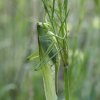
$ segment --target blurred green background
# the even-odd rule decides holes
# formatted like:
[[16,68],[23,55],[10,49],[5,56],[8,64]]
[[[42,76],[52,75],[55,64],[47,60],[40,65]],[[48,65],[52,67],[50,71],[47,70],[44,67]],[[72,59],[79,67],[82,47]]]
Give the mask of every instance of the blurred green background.
[[[43,19],[44,13],[42,12],[44,12],[41,0],[0,0],[0,100],[45,100],[42,78],[40,73],[33,70],[33,68],[32,64],[28,63],[26,59],[28,55],[32,53],[32,51],[36,50],[37,48],[36,25],[37,21],[39,21]],[[71,96],[70,100],[100,100],[100,46],[100,0],[69,0],[69,9],[70,11],[68,19],[68,25],[70,33],[69,42],[69,47],[70,65],[72,69],[71,73],[71,77],[70,90]],[[59,98],[63,98],[63,80],[61,76],[63,72],[60,72],[59,83]]]

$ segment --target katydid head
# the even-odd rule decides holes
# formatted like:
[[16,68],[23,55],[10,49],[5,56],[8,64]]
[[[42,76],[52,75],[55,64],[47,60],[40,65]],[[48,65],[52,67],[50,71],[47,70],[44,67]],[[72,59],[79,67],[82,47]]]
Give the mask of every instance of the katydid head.
[[50,25],[47,23],[38,22],[37,25],[37,29],[39,33],[39,34],[43,34],[44,32],[47,33],[50,28]]

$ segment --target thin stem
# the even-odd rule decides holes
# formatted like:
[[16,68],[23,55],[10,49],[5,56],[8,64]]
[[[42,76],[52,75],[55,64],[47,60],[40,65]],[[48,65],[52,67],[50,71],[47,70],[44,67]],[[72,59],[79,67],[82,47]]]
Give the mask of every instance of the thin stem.
[[65,100],[69,100],[69,76],[68,69],[66,67],[64,70],[64,79],[65,85],[64,83],[65,89]]
[[54,18],[54,14],[55,8],[55,0],[53,0],[53,4],[52,15],[52,20]]

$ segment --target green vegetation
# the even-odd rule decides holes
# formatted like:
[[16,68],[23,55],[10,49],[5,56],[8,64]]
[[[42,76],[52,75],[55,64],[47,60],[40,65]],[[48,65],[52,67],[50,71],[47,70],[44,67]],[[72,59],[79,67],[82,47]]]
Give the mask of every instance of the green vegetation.
[[0,100],[100,100],[100,60],[99,62],[100,56],[100,12],[100,0],[28,0],[30,1],[24,0],[1,0],[0,3]]

